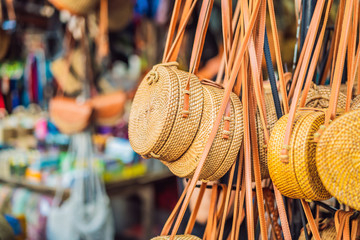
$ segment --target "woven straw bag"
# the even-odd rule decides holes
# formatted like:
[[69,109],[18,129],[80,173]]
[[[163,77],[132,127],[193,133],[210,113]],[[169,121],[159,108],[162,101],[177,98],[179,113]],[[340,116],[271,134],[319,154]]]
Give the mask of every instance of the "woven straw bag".
[[190,113],[188,117],[183,117],[183,111],[185,88],[190,73],[182,71],[177,68],[178,63],[172,62],[157,65],[146,75],[139,87],[134,98],[131,110],[129,122],[129,138],[134,151],[146,158],[152,157],[158,159],[169,162],[176,160],[188,149],[192,142],[199,126],[203,110],[203,91],[199,79],[193,74],[190,75],[189,105]]
[[[331,93],[331,89],[330,86],[328,86],[312,84],[311,88],[309,90],[306,100],[305,106],[308,107],[321,109],[325,109],[329,107],[329,102]],[[339,109],[345,109],[346,101],[346,96],[344,93],[340,92],[339,94],[338,105],[337,105]]]
[[[201,240],[201,239],[197,237],[192,235],[187,234],[185,235],[177,235],[173,238],[176,240]],[[153,240],[169,240],[170,238],[170,236],[159,236],[157,237],[151,239]]]
[[[259,159],[260,163],[261,179],[265,179],[270,177],[267,164],[267,147],[265,143],[264,130],[261,123],[259,111],[257,111],[256,119],[257,135],[258,143]],[[265,93],[265,103],[268,128],[270,132],[271,133],[277,121],[277,117],[273,98],[271,93],[267,93],[266,95]],[[252,174],[252,180],[255,181],[254,176],[254,174]]]
[[359,178],[360,174],[360,110],[356,110],[345,114],[332,122],[322,135],[318,144],[316,155],[316,162],[320,177],[324,185],[329,192],[341,202],[355,209],[360,210],[360,182]]
[[[334,219],[332,218],[328,218],[320,220],[319,225],[319,231],[321,239],[326,240],[331,240],[336,239],[337,234],[335,226]],[[299,239],[300,240],[306,240],[305,236],[304,229],[302,229]],[[307,225],[307,229],[309,230],[310,228],[308,224]],[[311,239],[315,239],[314,235]],[[310,234],[310,232],[307,233]]]
[[280,153],[283,146],[284,137],[286,124],[287,124],[288,115],[283,116],[276,124],[271,135],[268,150],[268,165],[271,179],[283,195],[292,198],[318,200],[323,200],[331,197],[322,184],[318,176],[315,162],[316,142],[313,141],[314,135],[318,130],[320,126],[324,123],[325,114],[322,112],[304,111],[300,111],[296,115],[294,128],[291,137],[289,156],[289,162],[287,163],[280,161]]
[[[242,110],[241,104],[238,98],[235,94],[231,94],[230,118],[229,138],[227,139],[223,137],[223,131],[225,123],[224,118],[222,120],[219,129],[199,178],[203,180],[213,180],[221,178],[229,169],[235,160],[240,147],[243,133]],[[207,85],[203,85],[204,97],[204,106],[203,113],[199,129],[191,146],[182,157],[173,162],[163,162],[176,176],[191,178],[197,166],[205,146],[206,140],[209,136],[219,109],[221,100],[223,95],[223,90],[217,87]]]
[[359,95],[353,99],[351,106],[351,110],[355,110],[360,109],[360,95]]
[[73,14],[78,15],[85,15],[89,13],[95,9],[99,2],[99,0],[75,0],[77,1],[71,0],[49,0],[57,9],[62,10],[66,10]]

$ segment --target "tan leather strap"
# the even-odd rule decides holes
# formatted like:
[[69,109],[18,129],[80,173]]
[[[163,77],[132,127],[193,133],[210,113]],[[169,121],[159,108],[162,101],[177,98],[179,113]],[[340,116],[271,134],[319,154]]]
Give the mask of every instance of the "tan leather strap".
[[[234,174],[235,170],[236,162],[232,165],[230,172],[229,178],[228,181],[228,185],[229,187],[227,188],[225,202],[224,210],[222,214],[222,217],[221,222],[219,235],[218,239],[223,239],[224,229],[228,211],[230,199],[230,195],[232,191],[232,186]],[[225,192],[223,192],[224,198],[225,196]]]
[[328,110],[325,116],[325,126],[327,126],[331,123],[329,122],[334,119],[336,115],[336,111],[339,94],[344,63],[346,54],[347,40],[349,36],[350,24],[352,8],[353,8],[354,0],[346,1],[345,6],[344,18],[342,26],[340,39],[335,68],[334,73],[333,83],[332,85],[329,106]]
[[360,219],[358,216],[358,218],[353,220],[352,222],[351,233],[351,240],[356,240],[357,236],[358,238],[360,224],[359,223]]
[[208,219],[206,227],[204,234],[204,239],[210,240],[212,239],[211,234],[212,236],[212,230],[215,225],[214,224],[216,212],[217,199],[218,195],[218,186],[217,184],[213,184],[212,191],[210,206],[209,210]]
[[202,52],[205,40],[206,33],[208,26],[214,0],[204,0],[202,4],[199,18],[195,36],[194,43],[190,60],[189,75],[184,93],[184,97],[183,116],[186,118],[189,114],[190,96],[189,98],[190,88],[190,74],[196,74],[199,66]]
[[176,215],[177,214],[184,199],[187,191],[189,187],[189,184],[187,183],[178,201],[170,215],[165,223],[161,233],[160,236],[164,236],[168,235],[171,228],[174,222]]
[[[281,161],[288,164],[288,156],[290,139],[295,118],[295,115],[298,107],[298,103],[301,91],[307,71],[308,64],[309,64],[312,52],[320,21],[322,10],[323,10],[325,1],[321,0],[317,2],[317,3],[312,20],[310,24],[310,28],[306,37],[308,40],[308,46],[304,47],[303,50],[305,52],[300,71],[299,76],[299,80],[297,80],[295,92],[292,101],[289,114],[285,132],[284,143],[283,147],[281,151]],[[327,21],[332,2],[333,1],[327,1],[327,7],[325,11],[325,16],[323,26],[321,32],[322,36],[323,36],[323,31],[325,31]],[[310,67],[310,70],[315,70],[315,66],[317,63],[313,60]],[[317,46],[321,47],[323,38],[319,37],[318,41]],[[307,93],[304,90],[303,94],[306,98]],[[321,52],[319,50],[315,52],[318,54]],[[313,78],[309,78],[307,80],[309,81]],[[300,66],[298,64],[297,68]],[[308,75],[310,76],[310,72]]]
[[237,215],[238,217],[236,222],[235,233],[235,238],[232,240],[239,239],[240,229],[241,223],[243,222],[245,214],[244,209],[245,196],[246,192],[245,175],[243,172],[242,177],[242,184],[240,194],[240,199],[239,210]]
[[350,111],[350,104],[351,106],[353,88],[356,76],[358,66],[360,57],[359,52],[360,54],[360,45],[358,45],[357,50],[355,55],[355,51],[357,37],[357,33],[359,24],[359,19],[358,15],[359,9],[359,2],[355,0],[354,4],[353,19],[352,27],[353,26],[350,33],[349,42],[349,51],[348,55],[352,56],[350,61],[349,59],[349,63],[350,71],[348,71],[347,93],[346,105],[345,110],[346,112]]
[[310,228],[315,239],[316,240],[321,240],[319,232],[312,214],[309,205],[305,200],[301,199],[301,201],[304,211],[309,223],[310,227]]
[[212,144],[214,140],[227,104],[229,100],[230,95],[240,68],[250,36],[252,32],[259,9],[261,1],[257,0],[257,6],[252,14],[249,26],[249,30],[246,33],[240,49],[237,53],[236,59],[234,63],[234,67],[231,73],[229,81],[225,89],[221,104],[215,121],[213,127],[206,144],[198,165],[192,178],[189,184],[190,185],[176,221],[171,235],[169,240],[173,240],[178,229],[185,212],[190,200],[191,195],[195,187],[203,166]]
[[233,218],[232,227],[232,231],[230,235],[230,240],[234,240],[235,238],[236,230],[235,232],[236,226],[237,218],[242,217],[238,215],[240,202],[240,191],[241,185],[240,187],[242,174],[243,162],[244,155],[243,148],[243,143],[240,149],[239,158],[239,159],[237,175],[236,182],[235,196],[234,205]]
[[5,0],[8,16],[9,20],[15,21],[16,19],[16,14],[15,12],[13,0]]
[[108,0],[100,0],[100,7],[99,22],[99,26],[98,53],[97,52],[100,62],[104,57],[108,56],[109,52],[108,32]]
[[277,67],[279,76],[280,84],[280,91],[283,101],[283,107],[286,114],[289,110],[288,102],[288,98],[286,92],[286,88],[284,76],[284,72],[282,62],[280,49],[280,45],[278,36],[277,27],[274,8],[273,0],[267,0],[268,4],[271,27],[273,39],[274,40],[275,52]]
[[202,182],[197,200],[194,208],[192,212],[186,228],[185,230],[185,234],[191,234],[195,224],[197,215],[200,208],[201,203],[206,189],[207,183],[203,182]]

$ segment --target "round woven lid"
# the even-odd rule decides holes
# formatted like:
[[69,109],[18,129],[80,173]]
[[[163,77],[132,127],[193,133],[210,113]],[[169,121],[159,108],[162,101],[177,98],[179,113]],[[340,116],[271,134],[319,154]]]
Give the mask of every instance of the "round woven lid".
[[234,110],[234,115],[235,127],[234,131],[230,133],[230,137],[232,140],[232,142],[229,149],[227,154],[221,165],[216,171],[213,175],[206,179],[207,180],[212,181],[217,180],[224,176],[229,170],[236,160],[243,138],[244,131],[243,118],[243,108],[238,96],[235,95],[237,94],[231,93],[230,97]]
[[[329,103],[331,94],[331,90],[330,86],[328,86],[320,85],[320,86],[313,84],[311,88],[309,90],[306,100],[305,106],[307,107],[323,109],[329,107]],[[345,109],[346,103],[346,95],[339,91],[339,95],[337,107],[340,109]]]
[[[259,110],[258,112],[257,110],[256,118],[256,122],[257,138],[258,143],[259,159],[260,165],[261,179],[265,179],[270,177],[267,164],[267,147],[265,143],[264,129],[261,123]],[[267,120],[268,128],[271,134],[272,129],[274,128],[275,124],[277,121],[277,117],[274,103],[273,99],[272,94],[265,94],[265,103]],[[255,177],[253,171],[252,174],[252,181],[255,181]]]
[[[194,75],[187,72],[182,71],[176,68],[169,68],[169,71],[171,71],[176,75],[179,82],[180,90],[180,97],[177,110],[175,114],[175,118],[173,126],[164,146],[158,151],[156,151],[154,157],[161,160],[170,162],[176,160],[183,155],[192,143],[199,127],[200,121],[202,117],[203,107],[204,101],[203,94],[203,90],[200,82],[198,78]],[[189,78],[190,76],[190,80],[189,109],[189,113],[188,117],[184,118],[182,114],[184,102],[184,91]]]
[[351,106],[351,110],[356,110],[360,109],[360,95],[357,96],[357,97],[353,99]]
[[320,177],[324,185],[329,192],[342,203],[343,203],[357,210],[360,210],[360,130],[360,110],[356,110],[345,114],[333,121],[325,130],[318,143],[316,155],[316,162]]
[[283,195],[292,198],[316,200],[323,200],[329,198],[329,194],[322,185],[318,175],[315,161],[316,143],[313,141],[314,135],[324,121],[324,113],[320,112],[306,111],[300,111],[296,114],[295,121],[295,125],[291,136],[289,156],[289,163],[283,163],[280,158],[280,152],[283,147],[286,126],[288,118],[288,115],[283,116],[276,124],[270,138],[268,152],[268,164],[270,176],[275,184]]
[[[221,104],[221,102],[223,95],[223,90],[212,86],[203,85],[204,99],[204,106],[203,113],[199,128],[193,142],[188,150],[176,161],[170,163],[162,162],[177,176],[190,178],[194,173],[205,147],[208,138],[212,129]],[[200,175],[199,179],[205,179],[213,174],[220,166],[227,153],[231,143],[231,138],[225,139],[222,137],[224,125],[224,120],[222,119],[217,133]],[[230,122],[230,132],[233,132],[234,128],[234,122],[233,118]],[[231,104],[231,116],[234,116],[234,110]]]
[[156,65],[145,77],[141,83],[135,95],[130,112],[129,123],[129,140],[134,151],[141,155],[146,156],[158,152],[167,140],[174,123],[178,111],[180,94],[179,91],[179,82],[174,72],[169,69],[172,68],[176,68],[177,62],[165,65]]
[[[187,234],[188,235],[177,235],[173,238],[176,240],[201,240],[201,239],[195,236]],[[151,239],[153,240],[166,240],[170,239],[170,236],[159,236],[157,237]]]

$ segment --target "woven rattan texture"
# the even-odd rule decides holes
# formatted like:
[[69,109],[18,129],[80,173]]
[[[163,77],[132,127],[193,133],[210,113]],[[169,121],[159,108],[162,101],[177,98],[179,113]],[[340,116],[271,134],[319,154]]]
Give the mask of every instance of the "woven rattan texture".
[[[156,152],[160,150],[167,140],[174,123],[179,106],[179,100],[180,96],[179,91],[179,82],[174,72],[169,70],[170,67],[158,67],[156,71],[153,69],[147,74],[141,83],[137,91],[132,104],[129,121],[129,140],[134,151],[141,155],[146,156],[152,152]],[[147,79],[158,74],[157,82],[150,84]]]
[[[176,235],[174,239],[177,240],[201,240],[201,239],[195,236],[191,235]],[[166,240],[170,239],[170,236],[159,236],[157,237],[151,239],[153,240]]]
[[228,170],[229,170],[236,160],[241,144],[243,140],[244,131],[243,114],[243,110],[242,105],[239,99],[239,97],[232,93],[231,96],[230,94],[232,104],[234,109],[234,115],[235,127],[234,132],[230,134],[230,138],[232,135],[232,142],[230,146],[229,150],[226,156],[221,165],[211,177],[210,177],[206,179],[212,181],[217,180],[224,176]]
[[357,97],[353,99],[351,106],[351,110],[356,110],[360,109],[360,95],[357,96]]
[[[198,130],[200,122],[202,115],[204,98],[203,97],[203,90],[198,78],[194,74],[189,75],[189,73],[173,68],[172,70],[176,75],[179,80],[180,90],[180,97],[179,106],[176,115],[175,121],[173,127],[165,144],[156,154],[160,156],[158,159],[165,161],[172,161],[176,160],[183,155],[190,146]],[[182,117],[182,107],[184,103],[184,92],[189,76],[190,78],[190,87],[189,104],[190,102],[189,112],[190,112],[187,118]]]
[[86,14],[90,12],[98,5],[99,1],[97,0],[75,0],[77,1],[71,0],[50,0],[51,3],[55,5],[55,7],[56,7],[61,10],[66,10],[74,14],[81,15]]
[[[320,225],[319,230],[320,236],[322,240],[332,240],[336,239],[337,234],[333,219],[323,219],[325,220],[321,221],[319,225]],[[304,232],[303,228],[299,237],[299,240],[306,240]],[[311,226],[307,225],[308,233],[311,234],[310,227]],[[312,238],[310,239],[315,239],[312,235]]]
[[[331,89],[329,86],[325,86],[321,85],[320,86],[313,84],[311,88],[309,90],[306,100],[305,106],[307,107],[324,109],[329,107],[329,101],[331,93]],[[339,109],[345,109],[346,103],[346,95],[341,92],[339,94],[338,103],[337,105]]]
[[301,124],[295,126],[294,133],[291,140],[290,158],[294,165],[294,172],[300,187],[305,196],[306,199],[315,200],[324,200],[331,197],[322,184],[317,171],[316,162],[316,143],[314,140],[314,135],[325,121],[325,114],[322,112],[312,112],[306,115],[300,120]]
[[360,130],[360,110],[356,110],[345,114],[342,116],[334,120],[325,130],[318,143],[316,157],[316,162],[320,177],[324,185],[329,192],[342,203],[343,203],[357,210],[360,210]]
[[[260,118],[260,114],[258,110],[257,112],[256,117],[256,126],[258,146],[259,156],[260,165],[261,177],[263,179],[270,178],[267,163],[267,147],[265,143],[264,129],[263,129]],[[267,121],[268,125],[267,125],[270,132],[271,133],[277,121],[277,117],[274,103],[272,95],[267,93],[266,95],[265,93],[265,102]],[[254,173],[252,171],[252,181],[255,181]]]
[[[211,86],[203,85],[204,95],[204,109],[199,129],[191,146],[178,160],[167,164],[163,161],[164,164],[168,166],[171,172],[180,177],[186,177],[190,178],[193,174],[198,164],[211,131],[218,112],[223,94],[223,90]],[[224,120],[222,120],[220,126],[200,175],[199,179],[205,179],[213,174],[219,167],[226,155],[231,143],[232,135],[231,133],[229,139],[222,138],[222,136],[224,125]],[[233,132],[234,128],[234,120],[230,120],[230,132]],[[232,106],[231,109],[231,116],[234,116],[234,111]]]

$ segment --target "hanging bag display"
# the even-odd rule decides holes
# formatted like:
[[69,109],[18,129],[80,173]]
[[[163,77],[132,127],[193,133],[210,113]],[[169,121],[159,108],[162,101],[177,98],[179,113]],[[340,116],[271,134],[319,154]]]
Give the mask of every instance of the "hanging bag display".
[[[314,44],[317,30],[324,7],[325,1],[319,1],[316,6],[313,18],[308,32],[303,50],[300,57],[304,61],[299,61],[294,78],[300,77],[296,82],[296,88],[289,114],[282,117],[276,124],[271,135],[268,150],[268,163],[270,175],[274,183],[283,195],[292,198],[318,200],[323,200],[331,197],[324,187],[321,182],[317,172],[315,161],[316,142],[314,140],[314,136],[325,120],[325,114],[323,110],[311,109],[301,109],[304,105],[319,55],[331,5],[331,1],[326,2],[325,16],[321,30],[308,73],[300,103],[300,110],[298,110],[297,104],[307,69]],[[338,79],[333,80],[338,82]]]
[[[359,179],[360,170],[359,166],[360,146],[360,140],[359,136],[360,130],[360,110],[355,110],[349,111],[351,96],[348,94],[347,98],[347,113],[331,122],[327,121],[327,127],[321,135],[318,144],[316,154],[316,163],[321,180],[328,191],[340,202],[345,204],[355,209],[360,210],[360,194],[358,186],[360,184]],[[360,49],[358,44],[355,60],[354,58],[354,67],[351,72],[350,84],[348,86],[348,92],[352,92],[352,86],[357,73],[360,59]],[[359,5],[358,1],[354,1],[354,15],[358,13]],[[357,22],[355,26],[359,26]],[[357,27],[355,29],[357,32]]]
[[[129,139],[134,151],[146,158],[152,157],[158,159],[169,162],[174,161],[180,157],[190,146],[194,138],[200,123],[203,109],[203,90],[199,79],[193,74],[196,70],[195,64],[198,59],[192,59],[190,66],[190,73],[178,69],[178,63],[174,62],[168,62],[164,60],[162,64],[155,65],[149,73],[145,76],[138,89],[134,98],[130,114],[129,125]],[[177,17],[182,1],[178,0],[175,4],[174,10],[170,26],[167,42],[172,41],[173,33],[177,21]],[[178,40],[183,33],[186,22],[181,21],[177,36]],[[187,4],[192,3],[192,8],[182,14],[189,15],[195,5],[195,1],[187,0]],[[181,45],[181,42],[175,40],[173,46]],[[165,49],[164,58],[165,59],[169,51]],[[208,16],[200,16],[205,20]]]
[[85,15],[89,13],[95,9],[99,2],[99,0],[75,0],[77,1],[69,0],[49,0],[49,2],[53,4],[57,9],[61,10],[65,10],[75,15]]

